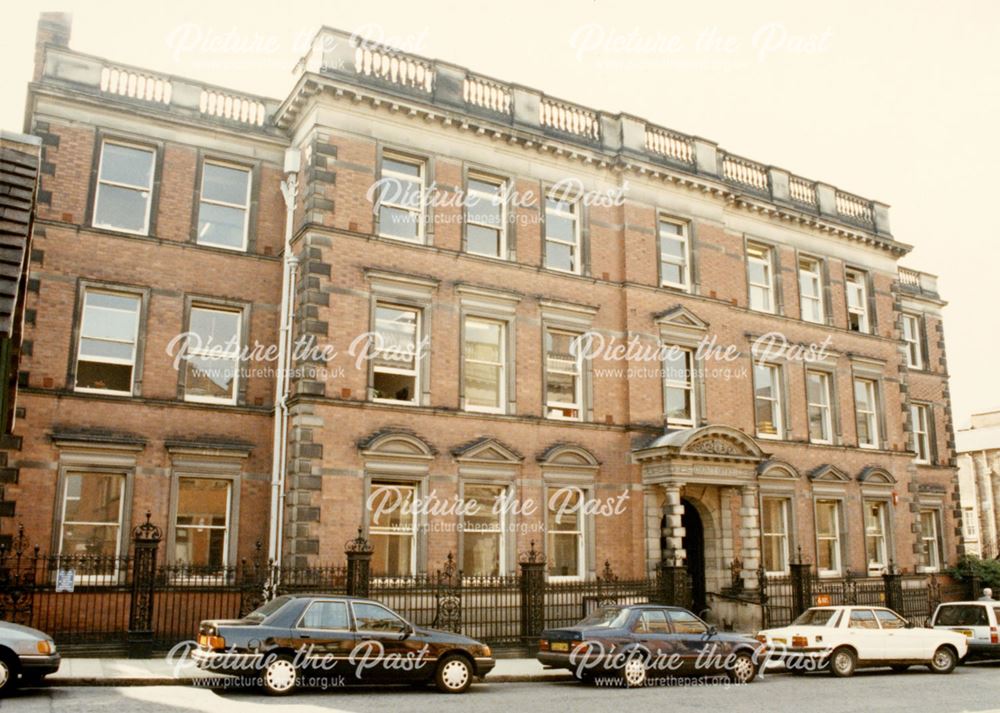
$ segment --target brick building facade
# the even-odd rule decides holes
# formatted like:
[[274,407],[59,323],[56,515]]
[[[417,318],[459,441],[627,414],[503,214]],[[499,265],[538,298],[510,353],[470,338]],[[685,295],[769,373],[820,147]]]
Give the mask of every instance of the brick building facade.
[[[698,592],[714,592],[729,584],[733,559],[752,589],[758,566],[782,572],[798,551],[828,574],[943,567],[957,557],[960,524],[940,299],[932,276],[898,267],[910,247],[891,236],[887,207],[624,114],[591,110],[450,65],[359,43],[344,33],[323,28],[296,70],[294,87],[283,101],[245,95],[73,52],[65,18],[46,14],[40,23],[36,75],[30,87],[26,130],[42,138],[43,158],[26,337],[32,344],[22,368],[23,445],[9,460],[18,470],[16,517],[56,552],[123,548],[126,530],[150,509],[167,530],[166,558],[210,565],[232,562],[267,537],[272,499],[281,505],[280,555],[289,562],[340,561],[344,542],[362,527],[373,544],[379,574],[433,571],[452,552],[468,574],[508,574],[532,542],[546,553],[549,577],[592,578],[607,559],[619,574],[641,575],[665,559],[689,565]],[[293,344],[331,347],[332,354],[296,348],[287,401],[288,425],[275,440],[275,364],[232,349],[198,352],[174,365],[179,334],[252,348],[279,342],[283,279],[290,286]],[[500,495],[514,510],[457,513],[456,501],[491,502]],[[567,346],[583,334],[607,348],[581,356]],[[295,260],[283,264],[287,197],[293,200],[289,241]],[[768,351],[763,335],[782,333],[790,349]],[[826,341],[819,358],[804,362],[799,352]],[[705,353],[707,344],[729,349],[729,359]]]

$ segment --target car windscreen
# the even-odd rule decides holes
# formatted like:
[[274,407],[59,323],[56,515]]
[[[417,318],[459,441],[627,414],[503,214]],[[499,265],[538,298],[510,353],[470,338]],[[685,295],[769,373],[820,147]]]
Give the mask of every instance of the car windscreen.
[[939,608],[934,624],[938,626],[985,626],[989,624],[986,609],[983,605],[944,605]]
[[245,616],[245,618],[257,621],[262,621],[280,609],[291,600],[291,596],[280,596],[264,604],[255,610]]
[[592,628],[620,628],[625,626],[632,609],[617,607],[604,607],[595,611],[578,623],[577,626]]
[[838,611],[834,609],[809,609],[803,613],[796,619],[792,623],[796,625],[821,626],[831,626],[833,617]]

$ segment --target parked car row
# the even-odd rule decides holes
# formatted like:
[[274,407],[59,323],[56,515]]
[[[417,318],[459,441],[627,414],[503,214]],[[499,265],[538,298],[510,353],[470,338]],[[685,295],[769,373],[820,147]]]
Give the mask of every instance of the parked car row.
[[[755,636],[720,631],[684,608],[649,604],[603,606],[573,626],[543,630],[536,657],[545,666],[569,670],[577,680],[629,687],[651,685],[668,677],[712,675],[743,684],[752,682],[764,666],[777,663],[794,675],[826,670],[838,677],[848,677],[861,667],[890,667],[897,672],[921,664],[935,673],[950,673],[962,660],[1000,657],[1000,601],[985,600],[939,604],[926,628],[916,628],[890,608],[870,606],[820,606],[809,609],[787,626],[763,630]],[[378,601],[337,595],[300,594],[279,596],[241,619],[202,621],[192,658],[199,668],[237,677],[280,696],[318,680],[352,683],[434,684],[443,693],[462,693],[496,666],[490,646],[461,635],[416,626]],[[0,694],[22,683],[37,682],[60,667],[60,655],[52,638],[35,629],[0,621]]]

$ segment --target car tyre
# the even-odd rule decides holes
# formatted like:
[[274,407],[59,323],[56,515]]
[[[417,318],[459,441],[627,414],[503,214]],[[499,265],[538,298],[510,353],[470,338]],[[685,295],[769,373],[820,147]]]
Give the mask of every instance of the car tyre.
[[647,663],[644,657],[639,655],[630,655],[626,660],[621,673],[622,685],[627,688],[636,688],[644,686],[647,678]]
[[730,681],[737,684],[749,684],[756,678],[758,671],[757,666],[752,656],[747,653],[744,652],[736,654],[727,672],[727,675]]
[[0,654],[0,696],[7,694],[18,687],[19,666],[15,657],[10,654]]
[[845,678],[853,675],[857,666],[857,656],[851,649],[844,647],[836,649],[831,655],[829,664],[830,669],[834,676]]
[[941,646],[935,652],[933,657],[927,667],[934,673],[943,674],[947,674],[952,672],[958,663],[958,659],[954,650],[946,646]]
[[470,661],[462,655],[453,654],[444,657],[438,664],[435,674],[435,683],[439,691],[452,694],[464,693],[471,685],[474,673]]
[[271,657],[262,670],[260,676],[261,684],[266,693],[276,696],[287,695],[294,691],[299,681],[299,672],[290,656],[284,655]]

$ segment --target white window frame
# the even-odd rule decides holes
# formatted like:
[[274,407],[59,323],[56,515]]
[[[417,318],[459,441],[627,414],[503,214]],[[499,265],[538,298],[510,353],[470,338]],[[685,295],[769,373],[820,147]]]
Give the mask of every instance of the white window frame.
[[[780,440],[784,438],[785,430],[784,425],[782,371],[780,365],[770,364],[761,364],[754,362],[753,367],[754,410],[755,430],[758,437],[767,439]],[[773,402],[773,412],[775,416],[775,433],[771,434],[760,431],[757,421],[757,411],[756,407],[758,399]],[[773,391],[773,397],[762,397],[757,394],[757,369],[767,369],[771,375]]]
[[[800,316],[805,321],[820,324],[824,323],[826,318],[824,305],[822,264],[819,259],[808,256],[800,256],[798,260],[798,266],[800,302]],[[804,281],[813,286],[816,294],[807,294],[803,287]],[[812,309],[807,309],[807,305],[815,308],[816,314],[815,319],[811,314]],[[812,269],[803,268],[804,263],[811,264]]]
[[[83,301],[80,314],[80,327],[77,340],[76,367],[74,371],[74,392],[119,395],[134,395],[137,363],[138,345],[138,339],[141,329],[143,300],[141,295],[135,293],[118,291],[93,287],[85,287],[83,294]],[[90,293],[97,293],[132,299],[136,302],[135,321],[135,331],[132,341],[132,356],[129,360],[112,357],[89,357],[83,358],[82,353],[83,339],[88,339],[123,344],[128,343],[124,340],[88,337],[84,333],[84,325],[86,320],[87,298]],[[131,366],[131,377],[128,391],[87,387],[82,387],[77,384],[79,376],[79,364],[81,360],[88,362]],[[100,307],[99,309],[116,309],[114,308]]]
[[[776,281],[774,267],[774,250],[770,246],[754,242],[748,242],[746,255],[747,261],[748,303],[750,310],[773,314],[777,312],[776,297]],[[763,283],[757,283],[752,281],[750,269],[751,264],[757,264],[762,266],[765,272],[767,281]],[[755,307],[753,302],[754,288],[763,291],[767,300],[767,307]],[[755,255],[750,251],[759,251],[764,253],[763,257]]]
[[[410,537],[410,571],[401,576],[415,575],[417,571],[418,516],[416,512],[410,513],[411,522],[410,527],[405,530],[390,527],[378,526],[373,523],[370,510],[365,515],[369,524],[368,533],[369,540],[375,536],[400,537]],[[394,488],[411,491],[412,496],[411,502],[415,502],[419,494],[419,484],[415,482],[384,480],[373,478],[366,501],[366,508],[376,490],[383,488]],[[391,580],[402,575],[381,573],[373,573],[372,576],[380,580]]]
[[[859,447],[867,449],[879,449],[881,441],[879,422],[879,412],[880,408],[878,382],[873,379],[855,376],[853,382],[853,390],[855,405],[855,428]],[[856,427],[859,418],[870,419],[869,433],[873,439],[868,442],[862,442],[860,430]],[[866,392],[866,399],[871,402],[871,409],[862,409],[857,397],[857,389],[859,384],[863,384]]]
[[[809,439],[811,443],[832,445],[834,438],[832,411],[833,407],[832,402],[832,375],[828,372],[817,370],[806,370],[807,425],[809,432]],[[811,376],[818,376],[821,380],[821,387],[826,403],[819,403],[810,400],[809,389],[809,380]],[[823,423],[827,438],[814,438],[812,432],[812,409],[818,409],[823,417]]]
[[[477,363],[500,367],[498,376],[499,382],[499,403],[497,407],[480,406],[469,404],[466,384],[463,383],[463,391],[464,410],[468,412],[503,414],[507,411],[507,377],[508,363],[507,344],[509,323],[504,320],[469,314],[464,316],[462,343],[463,382],[468,378],[468,371],[466,367],[469,363]],[[499,336],[499,362],[492,362],[469,358],[467,346],[466,328],[470,320],[495,324],[500,327]]]
[[[375,304],[373,319],[374,333],[378,333],[378,308],[384,307],[402,311],[412,312],[416,315],[415,324],[414,344],[416,351],[413,358],[413,369],[408,369],[403,367],[385,366],[380,366],[375,363],[374,356],[379,353],[376,342],[373,346],[373,351],[371,385],[373,402],[406,405],[419,405],[421,396],[420,361],[420,354],[423,324],[423,315],[421,309],[388,301],[378,300]],[[414,377],[413,398],[408,401],[374,396],[374,377],[376,373],[380,373],[410,376]]]
[[[230,544],[233,503],[233,480],[229,478],[207,478],[178,475],[177,486],[177,506],[173,520],[174,531],[173,550],[172,555],[174,564],[177,563],[177,550],[176,533],[180,529],[224,530],[223,553],[223,561],[220,568],[224,570],[230,566]],[[181,484],[183,480],[198,482],[213,481],[226,483],[226,509],[225,522],[224,526],[214,525],[180,525],[178,521],[181,515]],[[202,568],[208,571],[209,565],[193,565],[188,561],[187,565]]]
[[930,421],[932,412],[929,404],[919,403],[911,404],[912,443],[915,454],[915,462],[922,464],[930,464],[932,455],[930,433]]
[[[820,507],[826,504],[833,504],[833,515],[831,519],[833,526],[833,534],[821,534],[817,525],[816,528],[817,554],[817,571],[820,576],[839,576],[843,569],[843,558],[841,534],[841,520],[842,500],[827,498],[816,498],[814,507],[817,514]],[[835,568],[819,569],[819,556],[820,542],[832,541],[836,545],[834,550]],[[815,515],[816,520],[818,524],[818,515]]]
[[[849,267],[845,272],[845,292],[847,304],[848,320],[848,330],[866,334],[871,333],[871,323],[869,311],[867,277],[866,273]],[[851,330],[851,314],[858,316],[859,330]],[[854,295],[859,304],[852,304],[852,295]]]
[[[677,425],[696,426],[698,415],[698,401],[695,380],[695,350],[677,345],[664,345],[664,349],[674,349],[685,355],[688,377],[685,381],[669,378],[665,367],[666,353],[663,360],[664,364],[663,376],[664,382],[664,421],[668,426]],[[684,419],[670,418],[667,413],[667,394],[672,389],[686,391],[690,394],[689,402],[690,410],[689,418]]]
[[[470,530],[465,527],[466,514],[463,512],[462,519],[463,533],[471,532],[495,534],[499,542],[498,561],[498,576],[506,576],[508,564],[507,543],[507,509],[502,506],[496,514],[497,522],[496,529],[485,530],[478,528]],[[506,498],[509,488],[503,484],[495,482],[466,482],[463,486],[463,501],[468,501],[467,488],[492,488],[498,490],[501,497]],[[493,503],[485,504],[477,501],[478,508],[486,508],[492,513]],[[471,578],[488,577],[493,575],[473,575],[463,571],[463,576]],[[464,564],[465,549],[468,544],[463,536],[462,564]]]
[[[198,231],[196,235],[196,242],[200,245],[230,250],[237,252],[243,252],[247,250],[249,231],[249,221],[252,191],[253,175],[252,169],[246,166],[212,159],[205,159],[202,163],[201,185],[199,189],[198,224]],[[243,221],[242,242],[240,246],[231,246],[210,242],[202,242],[200,232],[201,204],[217,205],[223,207],[239,209],[243,211]],[[240,171],[247,174],[247,187],[244,205],[236,204],[218,200],[206,198],[204,194],[205,180],[205,170],[208,165],[213,165],[232,170]]]
[[222,306],[202,303],[191,304],[188,317],[188,325],[190,329],[191,318],[195,310],[211,312],[222,312],[235,315],[237,327],[235,338],[235,352],[220,355],[215,351],[219,346],[210,346],[208,350],[203,350],[196,347],[187,347],[186,354],[195,357],[203,357],[215,359],[230,358],[235,364],[232,396],[228,398],[221,398],[210,396],[189,394],[187,387],[187,369],[185,365],[184,380],[184,398],[185,402],[234,405],[238,402],[240,386],[240,355],[243,337],[243,314],[241,310]]
[[[403,204],[390,202],[383,198],[383,191],[380,189],[378,198],[379,236],[383,238],[414,244],[425,244],[426,204],[426,180],[427,164],[425,160],[406,156],[390,152],[384,152],[381,158],[380,173],[380,179],[391,178],[395,180],[410,183],[419,183],[420,191],[420,204],[417,209]],[[389,234],[385,232],[381,223],[381,210],[382,205],[417,215],[418,219],[418,229],[416,238],[410,239]],[[419,175],[416,177],[387,168],[386,160],[417,167]]]
[[[545,269],[568,274],[574,274],[578,275],[582,273],[582,249],[580,211],[580,206],[579,202],[558,199],[550,196],[546,196],[543,208],[546,219],[544,240],[545,244],[556,243],[569,246],[572,251],[573,269],[569,271],[549,265],[549,255],[546,247],[545,253]],[[570,219],[573,224],[574,242],[568,242],[560,238],[550,236],[548,232],[548,217],[551,214]],[[555,208],[549,209],[549,200],[559,203],[565,203],[572,207],[568,212]]]
[[[882,574],[889,564],[889,545],[888,541],[889,525],[888,503],[882,500],[868,499],[863,499],[864,523],[863,521],[865,543],[864,543],[867,571],[869,575]],[[871,506],[875,506],[879,509],[878,522],[879,530],[870,530],[868,526],[868,511]],[[875,539],[878,553],[881,557],[881,562],[868,559],[868,545],[870,539]]]
[[[761,498],[761,533],[764,546],[764,550],[761,555],[761,563],[765,560],[764,553],[770,550],[766,544],[769,538],[778,539],[781,543],[781,555],[783,568],[779,570],[766,570],[767,575],[777,576],[787,574],[790,570],[790,545],[789,541],[790,533],[790,499],[786,497],[766,495]],[[766,526],[765,508],[769,502],[778,502],[780,507],[782,532],[768,532]]]
[[[552,539],[556,536],[564,536],[575,535],[577,540],[577,573],[573,575],[551,575],[546,567],[546,577],[549,582],[582,581],[586,575],[586,516],[584,512],[584,506],[587,496],[586,490],[576,486],[551,484],[545,488],[546,548],[547,558],[554,563],[554,556],[555,550]],[[579,508],[576,514],[577,520],[577,530],[554,530],[548,520],[551,515],[549,508],[551,493],[566,489],[576,491],[579,497]]]
[[81,525],[103,527],[113,527],[109,522],[89,521],[67,521],[66,514],[66,506],[68,499],[68,478],[75,476],[83,476],[94,475],[113,476],[119,478],[119,505],[117,519],[114,556],[115,562],[113,573],[108,575],[84,575],[77,577],[77,581],[82,584],[93,583],[116,583],[119,571],[119,565],[116,558],[121,558],[123,518],[126,506],[125,499],[127,491],[127,474],[123,472],[97,469],[91,470],[80,468],[75,468],[71,470],[66,470],[63,476],[62,495],[62,501],[60,505],[60,525],[58,547],[59,557],[73,558],[75,555],[63,553],[65,542],[65,530],[68,525]]
[[[921,564],[917,566],[921,572],[936,572],[940,571],[942,564],[940,533],[941,526],[940,519],[940,510],[935,508],[921,508],[918,513],[920,528],[920,542],[923,547],[927,547],[930,542],[929,557],[930,563],[925,565]],[[925,514],[930,514],[933,527],[933,532],[928,536],[923,527]]]
[[[690,271],[691,267],[690,250],[690,242],[688,234],[688,227],[686,223],[666,218],[662,216],[658,219],[657,246],[659,254],[660,283],[661,287],[670,287],[689,291],[691,284]],[[664,264],[676,265],[681,267],[682,283],[669,282],[665,277]],[[683,258],[678,258],[663,251],[663,243],[665,239],[681,243]],[[679,233],[670,233],[664,234],[662,229],[665,224],[679,228]]]
[[[157,152],[155,148],[145,145],[116,140],[103,139],[101,143],[101,152],[98,165],[93,213],[92,226],[124,233],[139,235],[148,235],[150,223],[154,185],[155,181]],[[101,189],[103,185],[107,185],[146,194],[144,224],[143,230],[134,230],[97,222],[97,218],[101,195]],[[105,157],[105,147],[109,145],[115,145],[145,152],[150,154],[149,184],[145,187],[101,179]]]
[[920,317],[905,312],[902,316],[902,337],[906,347],[906,359],[908,368],[919,370],[924,368],[921,344],[921,332]]
[[[545,382],[546,418],[555,420],[578,421],[583,420],[583,357],[581,349],[577,349],[572,367],[553,368],[552,359],[546,346],[545,357],[545,368],[546,378]],[[548,395],[549,373],[574,376],[574,401],[569,403],[550,401]],[[557,334],[576,339],[581,334],[569,330],[551,327],[546,327],[544,336],[547,343],[549,334]],[[562,415],[565,410],[576,411],[576,417]],[[569,360],[559,359],[555,361],[566,364]]]
[[466,224],[498,231],[498,255],[491,255],[471,250],[469,246],[468,231],[466,227],[466,252],[470,254],[489,258],[506,260],[508,258],[507,233],[508,209],[505,197],[508,181],[504,179],[475,172],[470,172],[466,178],[467,192],[468,196],[476,195],[479,200],[488,200],[492,201],[492,197],[472,188],[471,182],[476,181],[497,186],[498,191],[497,195],[500,201],[500,216],[501,222],[499,228],[484,223],[478,222],[470,218],[468,209],[466,209]]

